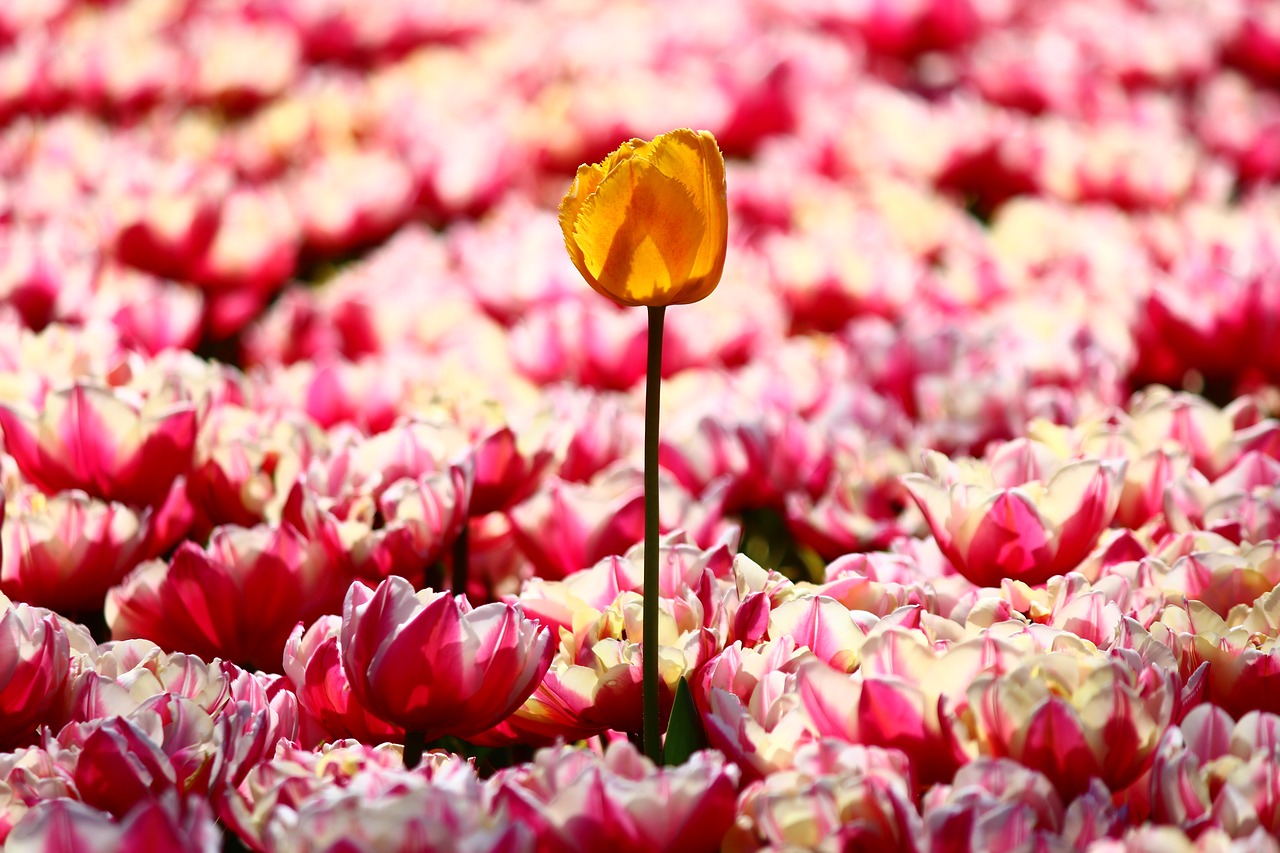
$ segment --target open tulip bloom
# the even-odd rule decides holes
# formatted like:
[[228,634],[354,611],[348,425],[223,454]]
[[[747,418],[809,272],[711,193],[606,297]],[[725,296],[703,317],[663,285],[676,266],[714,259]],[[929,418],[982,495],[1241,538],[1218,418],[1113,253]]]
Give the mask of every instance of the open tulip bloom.
[[[728,238],[728,217],[724,161],[714,136],[709,132],[678,129],[649,140],[631,139],[599,163],[581,166],[561,203],[559,219],[569,257],[591,288],[621,305],[647,307],[649,320],[645,406],[645,516],[644,623],[653,626],[658,621],[658,464],[660,391],[664,318],[667,305],[694,303],[707,297],[718,285],[724,268]],[[646,756],[656,761],[661,758],[657,631],[645,631],[642,652],[643,680],[643,743]]]

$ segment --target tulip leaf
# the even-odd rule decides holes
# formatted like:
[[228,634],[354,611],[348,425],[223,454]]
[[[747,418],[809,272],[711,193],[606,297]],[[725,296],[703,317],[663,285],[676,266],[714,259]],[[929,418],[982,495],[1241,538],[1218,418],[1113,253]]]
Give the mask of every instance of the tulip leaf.
[[700,716],[693,699],[687,680],[682,676],[677,686],[663,749],[663,766],[673,766],[683,764],[697,751],[706,748],[707,744]]

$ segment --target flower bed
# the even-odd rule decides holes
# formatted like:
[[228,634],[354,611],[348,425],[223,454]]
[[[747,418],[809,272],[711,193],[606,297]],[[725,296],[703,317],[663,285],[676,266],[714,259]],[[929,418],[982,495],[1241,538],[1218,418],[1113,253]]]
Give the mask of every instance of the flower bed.
[[[0,5],[0,480],[0,842],[5,850],[341,851],[1176,850],[1280,850],[1280,17],[1266,0],[747,0],[595,2],[588,0],[50,0]],[[563,234],[555,208],[581,164],[682,125],[712,131],[727,160],[728,247],[717,289],[715,245],[686,247],[694,286],[665,322],[656,622],[643,616],[645,312],[618,307],[582,283],[583,249]],[[666,765],[641,754],[642,637],[656,631]],[[670,204],[705,208],[666,187]]]

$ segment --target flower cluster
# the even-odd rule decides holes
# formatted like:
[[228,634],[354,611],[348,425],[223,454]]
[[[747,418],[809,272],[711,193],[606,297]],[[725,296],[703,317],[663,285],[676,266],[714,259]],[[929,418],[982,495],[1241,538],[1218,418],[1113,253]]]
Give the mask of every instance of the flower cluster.
[[[1267,0],[610,1],[47,0],[0,5],[0,848],[26,850],[476,851],[1151,850],[1280,850],[1280,60],[1280,21]],[[583,284],[623,302],[679,301],[665,322],[657,542],[645,544],[643,454],[646,321]],[[656,639],[667,765],[639,754],[644,638]],[[658,550],[657,619],[644,613],[644,548]],[[644,231],[660,213],[701,223],[697,235]]]

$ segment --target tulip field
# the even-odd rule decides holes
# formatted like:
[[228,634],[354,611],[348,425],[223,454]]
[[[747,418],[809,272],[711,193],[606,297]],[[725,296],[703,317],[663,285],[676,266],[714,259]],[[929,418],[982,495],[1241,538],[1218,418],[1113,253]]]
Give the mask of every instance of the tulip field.
[[1256,0],[0,0],[0,851],[214,853],[752,853],[756,851],[1280,853],[1280,2]]

